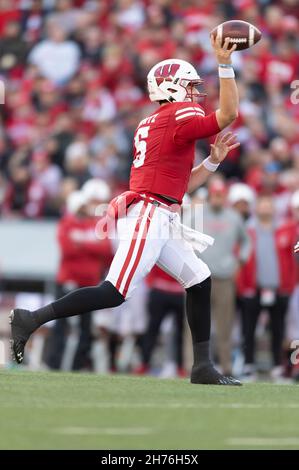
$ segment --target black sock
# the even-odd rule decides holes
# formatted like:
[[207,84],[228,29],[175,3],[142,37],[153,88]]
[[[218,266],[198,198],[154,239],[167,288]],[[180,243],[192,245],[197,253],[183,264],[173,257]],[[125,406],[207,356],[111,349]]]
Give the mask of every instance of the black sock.
[[193,367],[197,369],[200,369],[209,365],[213,365],[211,360],[210,353],[210,341],[204,341],[206,342],[194,343],[193,344],[193,348],[194,360]]
[[32,316],[38,326],[39,326],[53,319],[62,318],[81,314],[95,310],[114,307],[121,305],[126,300],[119,292],[109,281],[104,281],[103,283],[97,286],[93,287],[80,288],[70,293],[48,305],[32,312]]
[[186,289],[187,294],[186,303],[187,320],[191,331],[194,357],[194,366],[199,367],[211,364],[210,353],[210,343],[211,317],[211,278],[209,277],[201,283]]

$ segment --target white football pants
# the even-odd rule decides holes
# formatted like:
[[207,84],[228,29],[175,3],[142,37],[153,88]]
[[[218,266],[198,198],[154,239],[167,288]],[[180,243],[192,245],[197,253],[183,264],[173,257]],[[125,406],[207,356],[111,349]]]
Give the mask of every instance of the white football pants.
[[176,228],[174,221],[178,214],[145,201],[141,201],[129,209],[127,216],[119,219],[117,223],[117,236],[119,244],[106,279],[112,283],[126,299],[130,297],[140,282],[156,264],[179,281],[185,289],[203,281],[211,275],[210,271],[207,265],[200,259],[196,255],[191,244],[185,240]]

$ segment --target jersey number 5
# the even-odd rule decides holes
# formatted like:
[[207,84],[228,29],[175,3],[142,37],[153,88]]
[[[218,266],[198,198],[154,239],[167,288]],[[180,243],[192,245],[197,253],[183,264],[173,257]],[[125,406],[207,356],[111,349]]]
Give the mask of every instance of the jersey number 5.
[[134,143],[136,151],[136,156],[134,160],[133,159],[133,164],[135,168],[141,167],[144,163],[144,162],[146,155],[146,150],[147,144],[146,139],[148,136],[150,126],[145,126],[147,127],[140,127],[137,131],[134,139]]

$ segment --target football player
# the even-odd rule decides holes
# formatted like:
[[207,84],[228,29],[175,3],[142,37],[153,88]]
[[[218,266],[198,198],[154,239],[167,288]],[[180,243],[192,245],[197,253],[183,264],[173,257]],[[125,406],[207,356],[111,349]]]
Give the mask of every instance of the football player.
[[[191,375],[191,382],[197,384],[240,385],[239,381],[229,376],[224,376],[215,369],[210,358],[210,302],[211,280],[209,268],[196,255],[190,242],[178,233],[180,229],[179,216],[175,209],[179,206],[186,191],[193,191],[207,180],[208,176],[215,171],[228,152],[239,145],[232,133],[219,134],[211,148],[211,154],[198,166],[192,169],[194,158],[196,140],[206,138],[217,134],[232,123],[238,115],[238,92],[230,57],[237,46],[230,47],[230,37],[221,45],[220,37],[210,39],[218,65],[220,88],[218,109],[207,116],[197,101],[202,94],[196,89],[203,81],[189,62],[177,59],[164,60],[152,67],[147,78],[150,101],[159,103],[159,109],[138,124],[134,139],[134,157],[130,179],[130,190],[114,200],[112,206],[116,214],[125,203],[126,215],[118,218],[117,229],[119,244],[106,279],[98,286],[78,289],[51,304],[32,312],[16,308],[11,314],[12,349],[15,360],[19,363],[23,361],[25,345],[31,333],[44,323],[54,319],[81,314],[85,312],[118,306],[131,296],[140,281],[156,264],[179,281],[186,290],[187,317],[192,336],[194,359]],[[210,243],[207,236],[198,233],[197,242],[205,247]]]

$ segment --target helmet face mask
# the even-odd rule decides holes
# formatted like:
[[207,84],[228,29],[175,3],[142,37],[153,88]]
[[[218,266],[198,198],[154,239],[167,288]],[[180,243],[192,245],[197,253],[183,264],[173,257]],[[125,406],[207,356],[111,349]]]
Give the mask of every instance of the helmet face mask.
[[206,95],[196,90],[197,86],[202,84],[203,82],[194,67],[188,62],[178,59],[169,59],[156,64],[150,71],[147,78],[149,96],[152,101],[187,102],[195,101],[199,97]]
[[206,96],[206,93],[200,92],[197,88],[203,83],[203,79],[197,80],[191,80],[191,81],[187,79],[181,79],[180,86],[186,89],[186,96],[184,101],[189,102],[195,102],[197,98],[204,97]]

